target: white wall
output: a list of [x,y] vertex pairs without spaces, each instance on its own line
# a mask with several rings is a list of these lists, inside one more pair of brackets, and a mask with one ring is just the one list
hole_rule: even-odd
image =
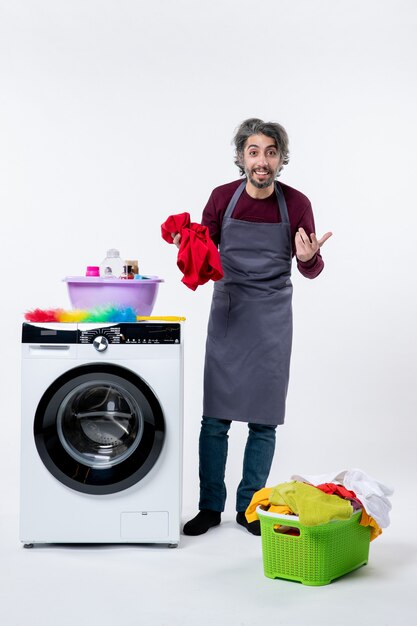
[[[197,500],[197,443],[202,396],[202,364],[211,285],[192,292],[180,283],[174,248],[160,239],[160,224],[172,213],[188,211],[196,222],[213,187],[237,178],[231,141],[235,127],[249,115],[282,122],[290,134],[291,160],[280,180],[301,189],[313,202],[318,234],[333,229],[334,235],[323,248],[326,270],[316,281],[306,281],[294,271],[295,340],[286,426],[279,429],[279,445],[270,481],[283,482],[294,472],[317,472],[357,466],[394,485],[415,465],[416,405],[416,297],[415,264],[416,206],[414,185],[416,166],[416,6],[413,0],[286,0],[249,1],[135,0],[0,0],[0,170],[2,307],[1,414],[3,441],[0,463],[13,477],[18,473],[20,324],[27,308],[69,306],[63,276],[83,273],[86,265],[99,263],[108,247],[118,247],[126,257],[138,257],[142,271],[164,277],[154,313],[187,315],[185,450],[185,507],[192,512]],[[231,495],[239,478],[245,425],[234,425],[227,476]],[[17,480],[6,485],[14,508]]]

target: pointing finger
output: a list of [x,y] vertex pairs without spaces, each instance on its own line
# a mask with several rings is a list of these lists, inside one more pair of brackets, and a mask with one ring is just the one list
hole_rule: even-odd
[[327,232],[318,242],[318,244],[320,247],[331,237],[333,233],[331,232]]

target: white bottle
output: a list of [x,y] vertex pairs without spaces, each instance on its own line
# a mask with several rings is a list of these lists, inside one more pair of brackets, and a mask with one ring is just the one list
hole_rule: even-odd
[[100,265],[100,276],[106,278],[119,278],[123,272],[123,262],[117,249],[109,249],[105,258]]

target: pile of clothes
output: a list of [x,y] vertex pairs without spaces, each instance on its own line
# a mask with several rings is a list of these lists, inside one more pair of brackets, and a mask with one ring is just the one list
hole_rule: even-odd
[[305,526],[313,526],[327,523],[334,520],[348,520],[355,512],[362,510],[360,525],[371,527],[371,541],[382,533],[382,528],[386,528],[389,524],[389,512],[392,508],[388,497],[393,494],[393,489],[381,483],[357,468],[328,474],[316,475],[293,475],[289,482],[282,483],[270,488],[266,487],[255,493],[250,504],[245,513],[248,522],[254,522],[258,517],[255,509],[259,506],[266,511],[283,515],[297,515],[300,523]]

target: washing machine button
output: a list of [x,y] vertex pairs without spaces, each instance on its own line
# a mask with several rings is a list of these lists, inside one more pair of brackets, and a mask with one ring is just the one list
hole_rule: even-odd
[[102,336],[99,336],[94,338],[93,343],[94,348],[98,351],[101,352],[106,350],[108,346],[108,341],[106,337]]

